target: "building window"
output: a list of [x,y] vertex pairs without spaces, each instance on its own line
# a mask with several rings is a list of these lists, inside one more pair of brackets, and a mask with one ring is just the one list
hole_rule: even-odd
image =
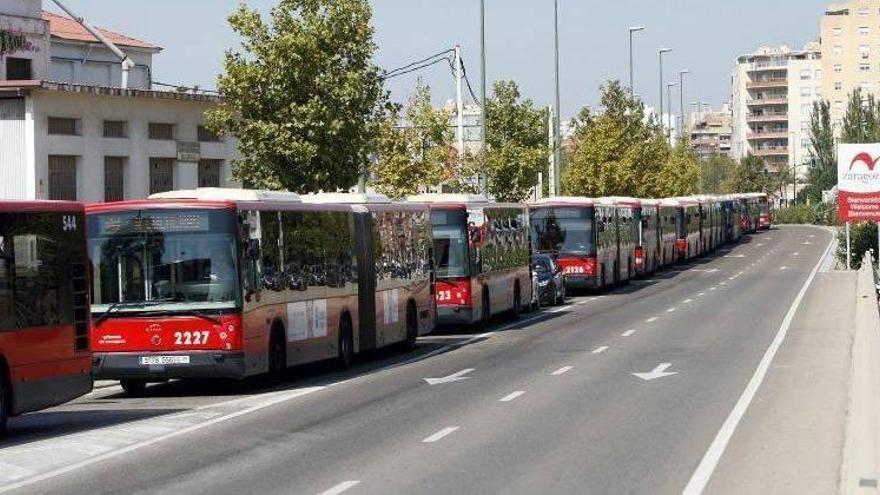
[[837,73],[842,73],[842,65],[840,64],[835,64],[833,68],[834,72]]
[[861,73],[866,73],[870,72],[870,64],[860,64],[859,69]]
[[30,80],[33,78],[32,71],[32,61],[28,59],[9,57],[6,60],[6,80]]
[[800,77],[801,80],[810,80],[812,76],[812,70],[808,69],[803,69],[805,70],[801,70]]
[[822,96],[822,88],[818,86],[816,87],[815,88],[814,93],[816,98],[821,98]]
[[811,142],[810,139],[804,138],[802,138],[801,141],[801,148],[808,148],[811,146]]
[[833,30],[833,35],[836,36],[841,36],[842,34],[842,28],[840,27],[835,27]]
[[210,129],[205,126],[198,126],[197,130],[198,140],[200,142],[220,142],[221,140],[219,135]]
[[174,124],[156,123],[149,123],[148,132],[150,140],[174,140]]
[[126,157],[115,157],[107,156],[104,160],[104,201],[109,202],[120,201],[124,200],[124,181]]
[[869,8],[865,7],[862,7],[858,9],[858,15],[864,17],[869,15]]
[[63,135],[74,136],[79,135],[79,120],[72,118],[67,118],[49,117],[48,122],[48,134],[53,135]]
[[822,71],[821,69],[817,69],[815,72],[815,78],[817,81],[821,81],[822,79]]
[[77,187],[76,174],[77,157],[73,156],[55,155],[49,155],[49,176],[48,180],[50,200],[62,200],[75,201],[77,198]]
[[170,158],[150,158],[150,194],[170,191],[174,189],[173,178],[174,159]]
[[870,49],[868,45],[860,45],[859,49],[860,57],[863,60],[868,60],[870,57]]
[[199,161],[198,170],[198,183],[199,187],[221,187],[221,178],[222,160],[208,159],[203,159]]
[[800,93],[802,97],[810,97],[811,95],[811,88],[807,86],[802,86],[801,89]]
[[841,91],[842,89],[842,82],[838,81],[834,83],[834,90],[837,91]]
[[865,36],[869,35],[870,31],[870,30],[868,26],[860,26],[858,30],[860,36]]
[[103,136],[106,138],[128,138],[127,127],[127,123],[124,121],[104,121],[103,126]]

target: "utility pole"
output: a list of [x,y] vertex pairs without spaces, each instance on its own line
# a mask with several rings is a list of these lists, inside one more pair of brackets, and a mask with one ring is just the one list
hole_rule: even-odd
[[464,110],[463,95],[463,68],[461,46],[455,45],[455,66],[456,88],[457,125],[457,139],[459,155],[459,164],[463,163],[464,151],[464,118],[463,114]]
[[484,194],[488,196],[488,163],[486,154],[487,150],[486,142],[487,138],[486,104],[487,100],[486,93],[486,59],[485,28],[485,0],[480,0],[480,36],[481,54],[480,58],[481,62],[481,100],[480,104],[481,114],[481,124],[482,128],[481,137],[481,189]]
[[555,145],[556,141],[555,132],[555,115],[553,106],[551,104],[548,108],[548,143],[550,148],[550,152],[548,158],[548,197],[556,197],[555,189],[556,177],[556,154]]
[[629,77],[631,98],[635,98],[634,87],[634,73],[633,50],[633,37],[634,33],[639,32],[644,30],[645,28],[641,26],[634,26],[629,28]]
[[680,119],[679,136],[683,135],[685,127],[685,115],[684,92],[684,75],[690,73],[690,69],[684,69],[679,71],[679,78],[680,100],[680,106],[679,111],[680,115]]
[[554,23],[555,45],[555,101],[556,99],[554,126],[554,180],[552,184],[554,196],[560,194],[561,190],[561,178],[562,148],[560,124],[561,117],[560,102],[559,52],[558,6],[558,0],[554,0]]
[[672,49],[668,48],[661,48],[659,51],[659,81],[660,89],[659,102],[660,100],[659,109],[659,120],[662,127],[663,123],[664,107],[663,93],[664,89],[663,87],[664,83],[663,68],[663,55],[672,51]]
[[668,121],[667,134],[667,138],[672,145],[672,134],[673,112],[673,108],[671,94],[671,88],[677,85],[679,83],[673,82],[666,84],[667,94],[667,98],[669,102],[669,107],[668,116],[667,123]]

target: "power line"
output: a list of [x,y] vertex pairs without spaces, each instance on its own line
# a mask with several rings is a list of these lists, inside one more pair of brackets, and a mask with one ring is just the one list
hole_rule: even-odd
[[[404,72],[400,74],[396,74],[397,72],[404,71],[418,65],[426,64],[425,63],[446,55],[450,53],[454,52],[454,49],[448,49],[446,50],[420,60],[411,63],[386,72],[384,78],[386,79],[400,75],[410,72],[411,71]],[[436,61],[427,65],[432,65],[438,61]]]
[[466,65],[464,61],[463,57],[460,57],[460,61],[462,65],[462,70],[463,74],[469,93],[474,101],[478,106],[482,106],[482,102],[480,100],[475,94],[470,81],[467,75]]
[[392,74],[386,74],[383,78],[383,80],[387,80],[408,74],[449,60],[448,58],[441,58],[416,66],[403,71],[398,71]]

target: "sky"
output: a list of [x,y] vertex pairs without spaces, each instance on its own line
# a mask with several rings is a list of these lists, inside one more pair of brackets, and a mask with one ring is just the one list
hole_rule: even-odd
[[[730,99],[730,76],[737,55],[753,52],[758,46],[786,44],[796,48],[819,38],[819,22],[828,0],[559,0],[561,106],[563,118],[574,116],[584,105],[597,106],[600,85],[613,78],[628,82],[628,26],[644,26],[646,30],[635,35],[635,90],[650,106],[656,104],[660,93],[657,49],[665,46],[675,50],[665,57],[665,81],[677,81],[679,70],[690,69],[684,85],[686,106],[699,101],[718,106]],[[152,0],[148,2],[128,0],[67,0],[67,4],[91,23],[163,46],[165,50],[154,59],[154,79],[161,82],[214,88],[217,74],[222,70],[223,52],[238,43],[225,18],[239,2],[235,0]],[[378,65],[391,70],[460,44],[474,90],[479,92],[479,0],[372,0]],[[553,49],[553,0],[485,0],[487,80],[512,79],[519,83],[523,95],[543,106],[553,103],[555,96]],[[455,83],[448,65],[439,65],[388,82],[394,100],[405,101],[420,76],[432,88],[434,100],[439,104],[455,97]],[[278,0],[246,0],[248,4],[267,12]],[[43,0],[47,9],[56,10],[49,0]]]

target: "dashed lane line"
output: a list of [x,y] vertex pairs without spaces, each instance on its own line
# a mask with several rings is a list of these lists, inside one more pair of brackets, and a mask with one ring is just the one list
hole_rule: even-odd
[[442,429],[426,438],[422,440],[422,443],[434,443],[453,433],[460,428],[457,426],[451,426]]
[[600,354],[604,352],[609,349],[609,346],[602,346],[592,351],[592,354]]
[[565,366],[563,367],[558,369],[552,372],[551,375],[555,376],[559,376],[573,369],[573,366]]
[[357,480],[351,480],[340,483],[329,489],[325,491],[320,493],[320,495],[339,495],[360,484],[361,482]]
[[525,391],[515,391],[498,400],[501,402],[512,402],[526,393]]
[[631,329],[626,331],[621,334],[622,337],[629,337],[635,334],[636,332],[636,330],[635,329]]
[[653,317],[646,319],[645,322],[650,324],[655,322],[660,319],[658,318],[660,317]]

